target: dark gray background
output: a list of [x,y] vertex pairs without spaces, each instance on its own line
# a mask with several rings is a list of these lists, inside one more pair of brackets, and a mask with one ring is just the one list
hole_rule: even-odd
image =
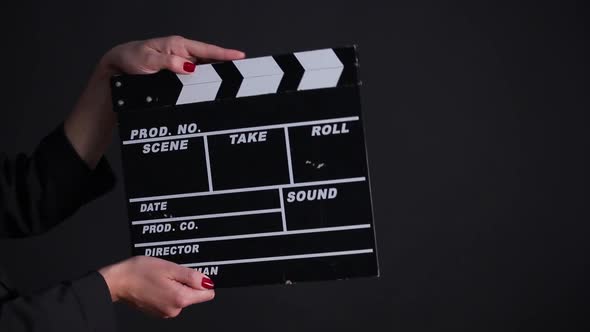
[[[587,326],[589,265],[587,165],[582,157],[587,153],[588,55],[583,48],[587,37],[581,2],[525,3],[422,1],[124,1],[108,0],[72,3],[19,1],[16,9],[2,8],[3,93],[0,121],[0,149],[7,152],[31,151],[37,141],[67,115],[98,58],[112,45],[129,40],[175,34],[245,50],[253,56],[357,43],[360,51],[362,91],[382,278],[220,290],[214,302],[187,308],[179,318],[165,321],[152,319],[123,305],[116,306],[121,330],[166,331],[227,331],[239,329],[261,331],[486,331],[538,329],[580,330]],[[124,194],[120,183],[115,191],[79,211],[76,216],[48,234],[33,239],[5,241],[0,245],[0,262],[8,267],[21,289],[28,290],[52,284],[126,257],[129,251]],[[120,177],[120,152],[116,139],[107,155]]]

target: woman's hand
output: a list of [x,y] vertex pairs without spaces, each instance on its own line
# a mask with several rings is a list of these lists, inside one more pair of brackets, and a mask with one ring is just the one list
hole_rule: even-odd
[[64,126],[66,135],[80,157],[93,169],[96,165],[106,150],[110,142],[115,124],[115,115],[112,109],[110,93],[110,77],[115,74],[125,73],[132,74],[144,74],[155,73],[162,69],[168,69],[179,74],[189,74],[195,70],[195,63],[241,59],[245,56],[243,52],[227,49],[177,36],[172,36],[139,41],[135,41],[119,45],[113,48],[103,56],[90,79],[86,88],[80,97],[73,111],[65,121]]
[[166,318],[176,317],[186,306],[212,300],[215,294],[212,289],[214,285],[210,278],[194,270],[161,259],[144,256],[137,256],[103,268],[98,271],[104,278],[109,288],[113,302],[121,300],[143,311],[159,317]]
[[142,41],[135,41],[116,46],[107,53],[101,61],[106,70],[115,73],[143,74],[155,73],[162,69],[167,69],[180,74],[188,74],[194,72],[195,68],[195,63],[241,59],[245,56],[243,52],[225,48],[188,39],[178,36],[170,36],[172,37],[159,38]]
[[[132,74],[148,74],[157,72],[162,69],[168,69],[179,74],[188,74],[195,71],[195,63],[241,59],[245,53],[175,36],[139,41],[135,41],[119,45],[110,50],[102,57],[85,90],[79,99],[73,111],[64,124],[66,135],[82,159],[92,168],[97,164],[110,142],[115,122],[115,115],[112,110],[110,92],[110,77],[115,74],[125,73]],[[158,258],[139,256],[103,268],[99,270],[108,285],[113,301],[124,301],[142,310],[160,317],[176,317],[185,306],[210,300],[214,298],[213,283],[210,278],[194,270]]]

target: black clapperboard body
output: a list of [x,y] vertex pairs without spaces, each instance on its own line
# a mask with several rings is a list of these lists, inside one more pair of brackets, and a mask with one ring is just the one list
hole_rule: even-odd
[[211,276],[218,287],[226,287],[346,278],[378,275],[372,208],[359,93],[358,62],[355,47],[324,49],[210,64],[198,65],[194,74],[183,75],[165,71],[150,75],[121,75],[112,78],[113,105],[118,114],[124,176],[133,254],[159,257],[196,269]]

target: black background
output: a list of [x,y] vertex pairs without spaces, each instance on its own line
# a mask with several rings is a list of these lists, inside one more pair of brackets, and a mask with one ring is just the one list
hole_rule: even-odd
[[[7,152],[31,151],[38,140],[66,116],[100,55],[120,41],[175,34],[242,49],[253,56],[358,43],[360,54],[363,104],[382,278],[220,290],[213,302],[188,308],[177,320],[151,319],[120,304],[117,309],[121,330],[224,331],[239,329],[262,331],[320,331],[528,330],[581,330],[588,327],[589,270],[587,165],[583,158],[587,151],[588,70],[583,2],[549,2],[349,1],[207,1],[105,1],[68,3],[19,1],[16,8],[2,8],[2,113],[0,117],[0,149]],[[33,239],[5,241],[0,245],[0,260],[23,291],[45,286],[126,257],[129,250],[124,194],[121,183],[114,192],[81,210],[76,216],[48,234]],[[113,143],[108,155],[117,173],[121,171],[119,146]]]

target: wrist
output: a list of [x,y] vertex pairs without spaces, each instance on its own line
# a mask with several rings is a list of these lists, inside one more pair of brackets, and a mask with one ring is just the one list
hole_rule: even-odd
[[112,301],[115,302],[124,299],[125,279],[125,273],[121,270],[123,270],[123,263],[122,262],[114,264],[102,268],[98,271],[103,277],[109,289]]
[[121,72],[117,65],[119,54],[119,47],[115,45],[115,47],[106,52],[100,59],[96,66],[95,72],[95,76],[102,78],[110,79],[113,75],[120,74]]
[[94,76],[99,79],[109,80],[113,75],[119,74],[119,72],[111,59],[109,54],[105,54],[99,61],[96,67],[94,72]]

